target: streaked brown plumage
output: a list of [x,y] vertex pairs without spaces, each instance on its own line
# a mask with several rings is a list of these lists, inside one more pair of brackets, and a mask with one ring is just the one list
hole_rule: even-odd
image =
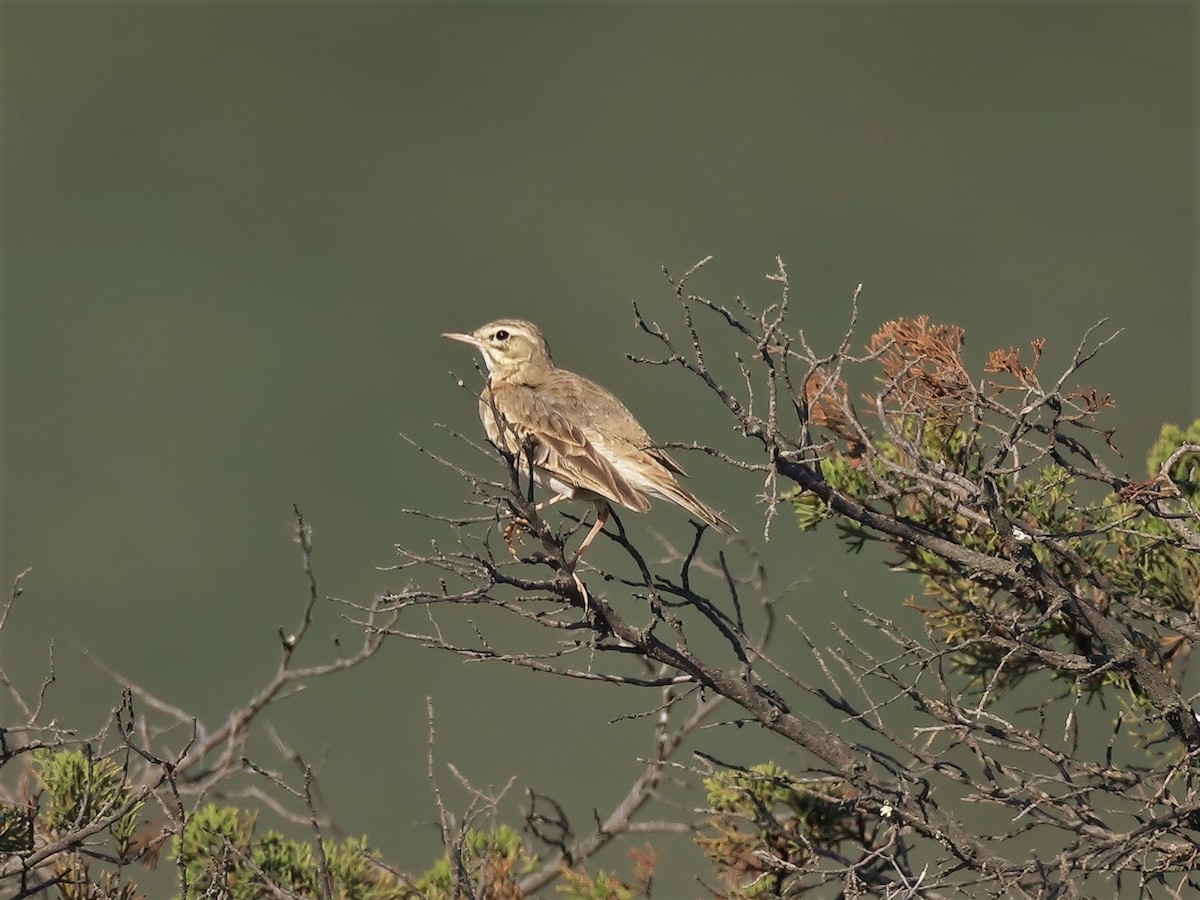
[[522,455],[529,448],[536,482],[553,494],[542,506],[568,499],[590,500],[597,506],[597,521],[576,554],[581,555],[607,519],[611,502],[640,513],[650,509],[649,495],[679,505],[700,520],[727,533],[736,530],[725,518],[680,485],[675,477],[687,474],[665,451],[655,448],[647,432],[616,397],[590,379],[556,366],[541,331],[530,322],[502,318],[468,334],[448,333],[443,336],[475,347],[481,352],[490,375],[480,399],[480,415],[489,440],[511,452]]

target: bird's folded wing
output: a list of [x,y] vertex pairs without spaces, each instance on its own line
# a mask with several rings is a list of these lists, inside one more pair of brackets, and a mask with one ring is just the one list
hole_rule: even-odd
[[682,476],[687,477],[688,474],[666,451],[656,447],[651,447],[646,449],[646,453],[656,460],[660,464],[673,473]]
[[[650,508],[650,502],[626,481],[607,459],[599,453],[580,428],[572,423],[563,412],[537,392],[521,385],[501,385],[484,392],[480,399],[480,413],[490,440],[511,452],[519,453],[528,448],[534,465],[545,470],[578,489],[595,494],[638,512],[644,512]],[[500,421],[496,421],[495,413],[499,413]]]

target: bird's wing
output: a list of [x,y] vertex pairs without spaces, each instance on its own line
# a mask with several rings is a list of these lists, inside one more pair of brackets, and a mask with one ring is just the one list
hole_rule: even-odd
[[653,447],[649,447],[644,451],[660,464],[673,473],[684,477],[688,477],[688,473],[664,450]]
[[484,391],[480,399],[480,414],[490,441],[514,453],[530,450],[533,464],[580,490],[589,492],[638,512],[646,512],[650,507],[649,501],[629,484],[588,438],[582,429],[571,421],[570,409],[548,398],[545,393],[524,385],[503,383]]
[[[633,415],[618,398],[596,383],[582,376],[570,374],[558,380],[558,395],[567,398],[581,410],[577,420],[585,423],[583,429],[586,437],[609,459],[614,454],[645,457],[645,462],[662,466],[673,474],[686,476],[687,472],[665,450],[655,447],[651,437]],[[556,374],[567,375],[561,370],[556,370]],[[603,422],[603,429],[596,426]]]
[[558,390],[558,395],[569,397],[587,412],[578,419],[586,423],[585,434],[602,457],[615,460],[626,481],[640,494],[657,497],[679,505],[701,520],[726,533],[733,533],[737,530],[722,514],[714,510],[677,482],[675,476],[687,476],[686,471],[665,450],[655,447],[650,436],[629,410],[612,394],[581,376],[571,376],[570,386],[578,390]]

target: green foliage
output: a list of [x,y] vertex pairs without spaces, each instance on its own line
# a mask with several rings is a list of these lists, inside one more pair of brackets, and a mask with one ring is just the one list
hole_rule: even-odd
[[401,885],[400,880],[376,863],[377,853],[369,847],[366,836],[332,843],[325,847],[328,869],[339,900],[396,900],[411,896],[410,891]]
[[[35,816],[33,810],[5,804],[0,809],[0,848],[12,852],[32,849],[38,841],[55,841],[101,822],[112,820],[89,838],[94,848],[105,833],[111,838],[117,860],[124,861],[131,856],[132,840],[143,804],[134,800],[134,793],[122,768],[108,757],[96,757],[77,749],[39,749],[32,754],[32,772],[40,788],[41,800]],[[133,900],[141,895],[136,884],[123,878],[119,870],[105,870],[94,876],[89,869],[95,859],[72,845],[48,861],[60,896],[66,900]]]
[[256,815],[243,815],[235,808],[208,804],[196,812],[185,825],[181,838],[176,838],[176,856],[182,861],[185,871],[189,897],[215,893],[237,898],[254,895],[247,890],[252,879],[248,874],[244,863],[238,861],[248,859],[256,820]]
[[[267,886],[285,891],[298,898],[321,897],[319,866],[313,844],[289,839],[274,831],[269,831],[261,838],[254,837],[257,815],[209,803],[196,812],[187,823],[175,847],[184,863],[188,888],[185,897],[225,896],[237,900],[250,900],[268,893]],[[393,900],[413,896],[395,875],[377,865],[365,838],[324,844],[333,896],[342,900]]]
[[253,867],[257,869],[262,879],[289,892],[303,896],[318,896],[318,871],[312,848],[309,844],[288,840],[272,830],[254,845],[252,856]]
[[561,893],[579,900],[631,900],[636,894],[617,879],[613,878],[606,872],[600,871],[583,886],[571,879],[556,888]]
[[[463,878],[474,884],[488,885],[487,897],[516,897],[516,878],[533,869],[538,860],[523,845],[519,834],[509,826],[500,825],[493,832],[469,828],[463,836],[458,856]],[[413,896],[435,900],[460,896],[450,858],[445,856],[413,883]]]
[[[1185,444],[1200,444],[1200,420],[1196,420],[1186,430],[1171,424],[1164,425],[1156,442],[1148,454],[1148,475],[1153,479],[1159,474],[1167,460],[1175,451]],[[1189,499],[1193,498],[1200,489],[1200,453],[1188,452],[1181,455],[1167,474],[1175,486]]]
[[11,853],[26,852],[34,848],[34,811],[30,808],[4,803],[0,803],[0,855]]
[[[175,855],[183,864],[186,884],[184,900],[215,896],[239,900],[254,900],[278,890],[299,898],[322,897],[317,853],[312,842],[292,840],[274,830],[256,837],[257,814],[211,803],[193,812],[174,841]],[[108,758],[93,759],[80,750],[41,750],[33,754],[33,770],[42,792],[41,809],[35,821],[32,809],[0,803],[0,851],[15,852],[33,849],[35,830],[52,838],[67,834],[121,811],[133,798],[123,770]],[[378,865],[365,837],[323,844],[332,896],[340,900],[434,900],[459,896],[448,857],[444,857],[413,883]],[[465,876],[473,885],[486,884],[488,897],[518,898],[517,878],[535,867],[538,859],[525,848],[517,831],[503,825],[491,832],[469,829],[464,837],[460,856]],[[89,871],[89,860],[74,850],[53,858],[60,894],[67,900],[102,897],[112,900],[132,900],[141,896],[135,883],[108,869],[96,875]],[[594,878],[577,872],[567,893],[576,897],[636,897],[639,891],[602,872]],[[142,804],[137,802],[107,827],[121,858],[127,857]]]
[[556,891],[573,900],[631,900],[643,894],[641,889],[626,884],[610,873],[600,870],[593,876],[567,869],[563,874],[563,882],[556,886]]
[[[113,815],[129,804],[132,794],[123,770],[107,757],[93,759],[80,750],[40,750],[33,753],[34,771],[44,791],[40,815],[45,826],[56,833],[66,833]],[[140,802],[132,806],[108,826],[119,856],[123,858],[128,854],[131,839],[138,824],[138,816],[142,806]]]
[[[1200,488],[1200,453],[1183,453],[1169,470],[1170,485],[1157,477],[1168,459],[1185,443],[1200,443],[1199,420],[1186,429],[1167,424],[1148,456],[1149,483],[1133,483],[1120,493],[1094,500],[1071,473],[1051,461],[1020,475],[993,475],[988,482],[1000,509],[1018,529],[1017,537],[1057,582],[1074,586],[1102,608],[1122,596],[1147,599],[1159,610],[1188,614],[1200,604],[1200,561],[1177,541],[1164,517],[1146,514],[1141,502],[1150,499],[1189,500]],[[1046,613],[1032,597],[1016,597],[978,572],[965,570],[952,560],[896,540],[897,568],[920,576],[924,601],[908,601],[922,612],[928,630],[946,644],[961,648],[951,659],[976,690],[989,683],[992,698],[1034,670],[1045,670],[1068,683],[1067,690],[1094,693],[1113,685],[1138,702],[1137,688],[1124,672],[1111,668],[1090,679],[1080,679],[1076,672],[1055,672],[1044,659],[1011,654],[1000,641],[980,640],[997,631],[1017,629],[1025,640],[1048,649],[1087,656],[1095,652],[1091,637],[1070,616]],[[990,523],[962,514],[912,478],[913,463],[894,442],[880,441],[872,457],[831,450],[821,463],[823,475],[833,489],[929,531],[952,536],[964,549],[1003,559],[1010,551]],[[953,431],[926,430],[917,449],[921,457],[976,485],[984,465],[986,447],[961,428]],[[1188,649],[1181,640],[1137,632],[1133,641],[1157,664],[1171,667],[1185,656]],[[798,493],[790,497],[801,530],[813,529],[834,514],[812,493]],[[837,521],[843,539],[853,551],[875,537],[860,526]],[[1048,534],[1071,548],[1069,554],[1054,550],[1030,535]],[[1085,572],[1104,578],[1115,590],[1097,590]]]
[[718,867],[733,897],[746,898],[780,895],[790,873],[812,859],[814,847],[832,848],[845,838],[862,831],[863,824],[846,799],[847,787],[841,782],[833,779],[801,782],[775,763],[769,761],[744,770],[725,770],[703,780],[711,815],[703,832],[697,836],[697,842]]
[[785,495],[783,499],[791,503],[796,519],[799,530],[805,532],[814,530],[824,521],[830,518],[834,513],[814,494],[796,489]]

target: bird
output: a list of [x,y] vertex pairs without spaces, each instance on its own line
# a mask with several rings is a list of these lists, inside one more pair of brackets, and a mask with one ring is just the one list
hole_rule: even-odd
[[650,496],[676,504],[698,519],[726,534],[737,530],[721,513],[714,510],[681,485],[676,477],[687,473],[669,454],[654,444],[646,430],[618,398],[590,379],[556,365],[542,331],[533,323],[518,319],[499,319],[468,333],[443,333],[443,337],[476,347],[488,370],[487,382],[479,398],[479,412],[487,437],[495,446],[516,456],[523,471],[532,468],[535,483],[552,494],[537,509],[566,500],[590,501],[596,508],[596,521],[582,541],[571,563],[575,565],[606,523],[613,504],[641,513],[650,510]]

